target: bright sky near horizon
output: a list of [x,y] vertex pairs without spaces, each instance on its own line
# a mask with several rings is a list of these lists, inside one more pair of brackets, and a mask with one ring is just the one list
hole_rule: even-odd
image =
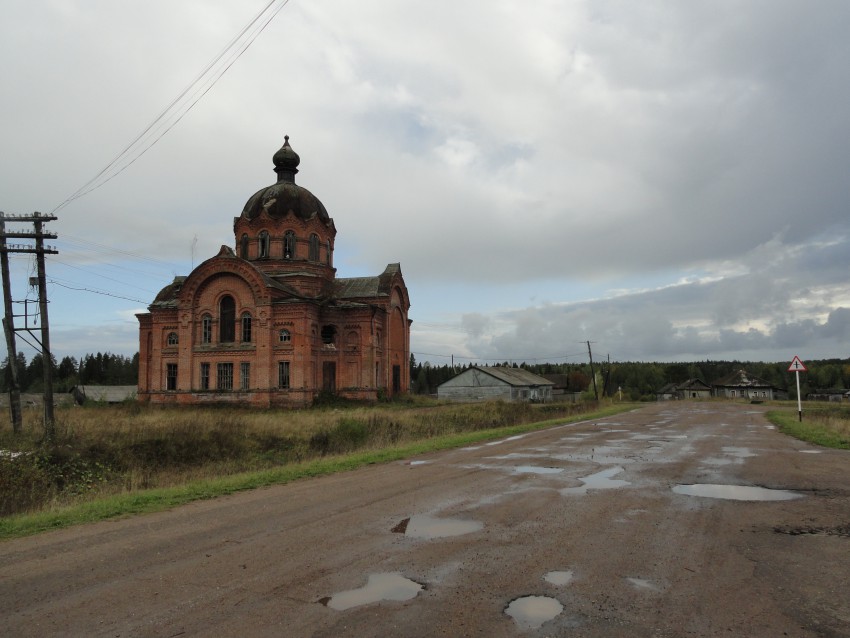
[[[694,361],[712,359],[791,361],[850,356],[850,23],[850,3],[840,0],[549,1],[537,2],[366,0],[275,0],[269,9],[283,8],[195,105],[143,155],[101,187],[61,208],[50,227],[60,254],[48,257],[51,339],[56,358],[106,351],[131,356],[138,348],[137,312],[143,312],[161,287],[233,242],[232,222],[253,192],[275,181],[271,159],[286,134],[302,161],[297,181],[322,200],[338,229],[334,262],[340,277],[378,275],[388,263],[399,261],[411,295],[412,349],[418,361],[586,361],[588,339],[596,356],[620,360]],[[176,98],[270,0],[126,0],[6,0],[0,27],[0,140],[0,209],[8,214],[49,213],[96,175]],[[26,286],[33,264],[29,257],[15,257],[12,270],[14,298],[36,297]]]

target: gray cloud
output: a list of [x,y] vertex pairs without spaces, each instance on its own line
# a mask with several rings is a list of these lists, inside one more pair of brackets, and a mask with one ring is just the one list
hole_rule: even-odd
[[[591,338],[632,359],[730,356],[784,357],[789,347],[840,353],[847,336],[850,183],[844,174],[850,158],[848,3],[833,0],[816,4],[767,2],[581,2],[518,4],[322,0],[288,5],[220,81],[169,134],[119,177],[61,211],[59,236],[84,238],[131,253],[136,272],[140,254],[158,261],[152,275],[114,271],[115,255],[60,244],[63,260],[89,270],[53,273],[117,293],[139,285],[155,290],[190,267],[190,247],[197,236],[195,264],[233,241],[231,224],[252,192],[274,180],[270,158],[287,133],[303,160],[298,180],[323,200],[339,228],[337,265],[341,275],[380,272],[389,261],[400,261],[412,288],[414,335],[422,344],[500,358],[575,351],[575,344]],[[8,212],[48,211],[96,173],[181,90],[263,3],[73,1],[46,3],[12,0],[0,26],[0,72],[8,89],[0,105],[2,209]],[[467,293],[444,295],[447,286]]]

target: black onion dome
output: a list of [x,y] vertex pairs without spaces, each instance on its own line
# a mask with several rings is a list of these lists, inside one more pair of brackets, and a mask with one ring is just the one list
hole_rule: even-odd
[[280,218],[292,214],[304,220],[309,220],[317,215],[324,224],[330,222],[330,218],[322,202],[307,189],[295,184],[294,177],[298,171],[297,167],[300,162],[300,156],[289,146],[289,137],[285,136],[284,145],[272,156],[278,178],[278,182],[260,190],[250,198],[243,209],[242,216],[250,220],[256,219],[264,209],[270,216]]

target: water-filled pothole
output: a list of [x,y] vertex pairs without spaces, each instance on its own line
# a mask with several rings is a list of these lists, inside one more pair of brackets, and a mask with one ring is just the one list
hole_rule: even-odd
[[438,518],[422,515],[415,515],[399,522],[391,531],[395,533],[400,533],[411,537],[429,539],[456,536],[478,531],[484,526],[481,522],[468,520],[445,518]]
[[377,573],[368,575],[367,584],[361,588],[339,592],[330,597],[324,598],[319,601],[328,607],[340,611],[354,607],[384,600],[397,601],[411,600],[423,589],[423,585],[404,577],[397,573]]
[[564,571],[552,571],[545,574],[543,578],[547,582],[554,585],[561,586],[569,584],[573,578],[573,570],[566,570]]
[[728,500],[749,501],[780,501],[800,498],[804,495],[792,491],[772,489],[760,487],[716,484],[694,484],[690,485],[676,485],[671,489],[676,493],[686,495]]
[[518,474],[528,473],[533,474],[557,474],[563,472],[563,468],[550,467],[540,466],[525,465],[521,466],[515,466],[513,469],[513,473]]
[[622,480],[612,480],[611,477],[623,472],[623,467],[616,466],[579,479],[584,484],[580,487],[561,489],[561,494],[585,494],[590,489],[610,489],[622,487],[630,484],[630,482]]
[[543,596],[526,596],[514,600],[504,609],[505,613],[513,618],[520,629],[535,629],[559,615],[563,610],[563,605],[554,598]]

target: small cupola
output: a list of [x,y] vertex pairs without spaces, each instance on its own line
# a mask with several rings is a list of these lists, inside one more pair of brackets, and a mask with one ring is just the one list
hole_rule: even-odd
[[273,161],[278,178],[278,183],[285,182],[294,183],[294,177],[298,172],[297,168],[300,162],[300,157],[291,147],[289,143],[289,136],[286,134],[284,145],[273,155]]

